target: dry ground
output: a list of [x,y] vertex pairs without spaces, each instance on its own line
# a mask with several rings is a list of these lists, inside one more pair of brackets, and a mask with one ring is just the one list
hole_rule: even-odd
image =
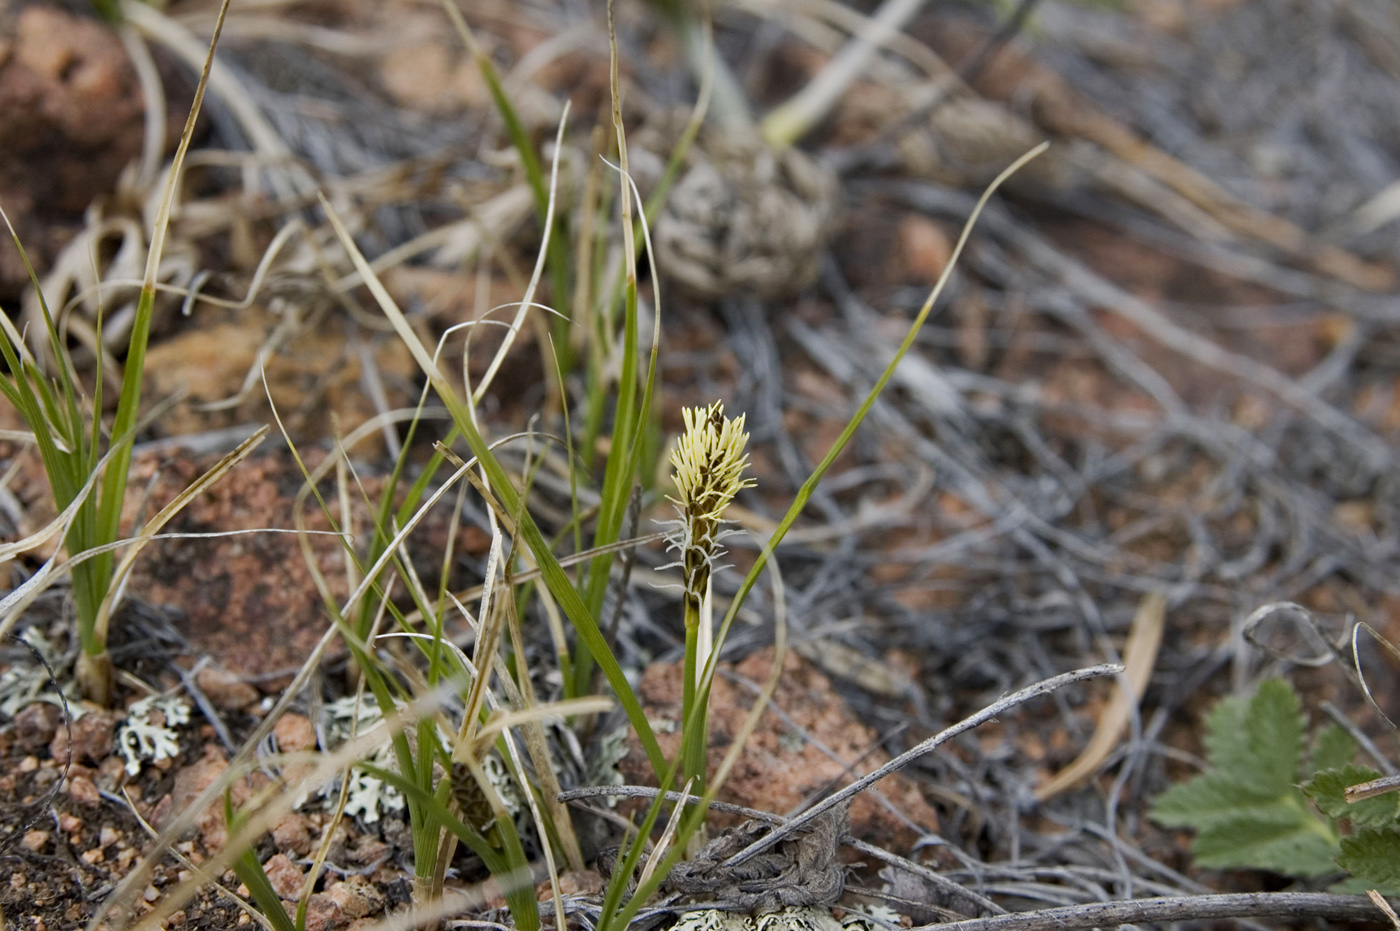
[[[928,5],[800,143],[806,168],[787,167],[708,129],[690,161],[736,184],[717,200],[683,181],[659,239],[663,332],[657,405],[665,432],[680,428],[680,406],[719,398],[748,417],[758,488],[740,498],[747,529],[770,528],[896,349],[983,184],[1040,138],[1053,147],[992,203],[930,324],[779,554],[796,657],[728,797],[782,815],[1008,692],[1046,676],[1117,658],[1154,594],[1165,596],[1164,632],[1131,727],[1087,780],[1043,800],[1035,793],[1083,750],[1110,698],[1109,682],[1089,683],[1015,710],[917,763],[855,813],[855,832],[1014,909],[1171,893],[1284,889],[1279,876],[1194,868],[1185,835],[1156,828],[1144,814],[1154,795],[1194,771],[1202,715],[1214,699],[1281,671],[1296,682],[1315,721],[1328,701],[1378,739],[1385,729],[1336,665],[1304,669],[1245,643],[1241,624],[1261,604],[1294,600],[1340,634],[1349,615],[1400,641],[1400,302],[1397,298],[1400,134],[1400,21],[1386,0],[1148,0]],[[265,137],[217,90],[211,94],[168,254],[167,281],[241,306],[163,303],[148,360],[148,398],[173,401],[140,437],[130,513],[149,513],[271,414],[261,386],[247,379],[259,360],[296,442],[316,455],[376,411],[413,403],[416,369],[329,248],[311,193],[326,190],[371,258],[416,241],[412,256],[383,274],[397,301],[432,335],[518,297],[539,243],[519,169],[479,74],[435,3],[305,0],[234,8],[219,55]],[[215,777],[326,628],[319,598],[291,535],[162,542],[143,559],[114,639],[125,707],[151,689],[183,691],[195,709],[175,755],[129,776],[112,743],[122,712],[90,711],[67,728],[54,705],[16,703],[0,732],[0,904],[13,928],[80,928],[147,843],[136,814],[158,825]],[[147,108],[126,46],[83,11],[15,0],[0,4],[0,198],[59,305],[92,281],[134,277],[144,257],[140,218],[157,176],[139,165]],[[562,202],[572,211],[586,187],[607,97],[607,36],[597,3],[485,0],[466,6],[542,152],[569,101]],[[730,0],[715,5],[717,45],[752,112],[767,113],[827,66],[851,6]],[[637,182],[653,185],[696,92],[680,43],[652,7],[619,3],[619,39]],[[320,927],[364,926],[408,901],[406,827],[396,815],[343,821],[312,916]],[[665,553],[640,551],[618,621],[618,646],[658,717],[674,712],[665,672],[680,655],[678,603],[658,582]],[[176,521],[182,533],[286,526],[300,477],[284,449],[253,458]],[[543,410],[542,430],[563,430],[538,328],[525,333],[482,408],[491,431],[504,436]],[[760,587],[729,644],[716,733],[766,673],[773,606]],[[314,799],[259,845],[276,883],[293,891],[330,817]],[[53,516],[37,464],[13,444],[4,452],[3,533],[13,540]],[[282,749],[316,748],[322,706],[346,691],[345,656],[334,653],[277,733]],[[193,90],[193,71],[164,43],[147,39],[174,143]],[[468,511],[450,584],[475,585],[489,539],[480,509]],[[23,620],[66,660],[69,608],[57,589]],[[170,925],[221,929],[249,922],[213,891],[186,906]],[[21,265],[0,248],[0,305],[17,320],[34,311]],[[444,518],[414,538],[421,570],[434,585],[449,528]],[[213,20],[207,0],[176,0],[165,14],[202,38]],[[196,862],[223,839],[222,817],[209,814],[178,851]],[[1399,671],[1374,657],[1373,687],[1392,718],[1400,714]],[[934,921],[930,890],[894,878],[915,922]],[[388,437],[355,451],[370,486],[386,471]],[[17,558],[0,584],[17,585],[48,553]],[[185,867],[170,857],[147,892],[153,902]],[[125,291],[104,294],[117,348]],[[80,359],[93,301],[72,314]],[[279,229],[305,226],[260,269]],[[486,335],[470,355],[478,376],[497,337]],[[541,513],[566,514],[567,500],[546,487]],[[297,167],[258,168],[247,152],[276,160],[280,148]],[[13,670],[32,663],[26,648],[4,650]],[[332,573],[340,556],[328,541],[316,557]],[[736,539],[733,560],[746,569],[754,546]],[[459,858],[460,880],[480,879],[479,864]],[[668,508],[648,500],[641,531]],[[541,299],[572,312],[572,294]],[[583,382],[566,382],[577,414]],[[859,884],[881,886],[872,863]]]

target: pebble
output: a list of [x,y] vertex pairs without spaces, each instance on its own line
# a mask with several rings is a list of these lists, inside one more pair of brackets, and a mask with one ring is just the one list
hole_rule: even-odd
[[316,746],[316,735],[310,720],[304,716],[293,713],[286,713],[278,720],[273,730],[280,749],[285,753],[314,750]]
[[83,819],[70,813],[64,813],[59,816],[59,826],[62,831],[69,834],[76,833],[81,830],[84,824]]
[[[206,745],[203,756],[192,764],[184,766],[176,772],[170,793],[158,803],[152,817],[152,823],[162,830],[171,818],[186,809],[201,793],[218,779],[228,767],[222,749],[212,745]],[[204,845],[211,849],[222,845],[227,836],[221,801],[211,803],[195,820]],[[240,801],[235,792],[234,805]]]
[[326,893],[337,905],[344,917],[354,919],[365,917],[382,909],[384,904],[383,896],[377,888],[359,876],[351,875],[342,882],[331,887]]
[[101,797],[96,786],[90,778],[81,775],[70,778],[67,793],[77,803],[89,806],[98,806],[101,802]]
[[71,746],[68,729],[58,729],[50,743],[51,758],[61,764],[69,761],[70,746],[72,753],[71,762],[97,764],[112,753],[114,731],[117,719],[116,715],[106,710],[90,709],[71,724]]
[[22,840],[22,846],[27,850],[33,853],[38,853],[43,849],[47,842],[50,835],[48,831],[42,830],[32,830],[25,833]]
[[312,896],[308,902],[305,925],[305,931],[329,931],[342,921],[342,916],[340,908],[332,898],[325,893],[317,893]]
[[285,854],[279,853],[269,859],[263,866],[273,889],[284,899],[297,899],[301,892],[305,877],[301,869],[294,864]]
[[120,838],[120,833],[110,825],[105,825],[100,829],[99,836],[99,840],[100,846],[105,848],[117,842]]
[[291,851],[303,857],[311,850],[311,837],[306,818],[295,812],[289,812],[278,821],[271,832],[274,842],[278,849]]
[[195,678],[196,684],[215,707],[222,710],[235,711],[241,710],[257,701],[259,697],[257,689],[234,674],[225,670],[206,666],[197,673]]
[[102,785],[109,788],[119,786],[124,779],[125,769],[125,761],[116,755],[112,755],[105,758],[98,767]]
[[15,717],[13,724],[18,745],[26,751],[34,752],[50,744],[63,721],[62,710],[49,702],[35,702],[23,708]]

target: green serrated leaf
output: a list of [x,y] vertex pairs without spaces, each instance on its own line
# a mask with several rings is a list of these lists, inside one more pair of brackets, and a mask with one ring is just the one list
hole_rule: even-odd
[[1259,792],[1251,783],[1237,780],[1222,773],[1201,774],[1187,782],[1176,785],[1158,797],[1150,815],[1164,826],[1203,828],[1222,822],[1235,820],[1241,810],[1266,809],[1278,802],[1278,797]]
[[1232,696],[1223,699],[1216,704],[1207,717],[1204,741],[1207,762],[1212,769],[1228,773],[1247,772],[1253,765],[1248,746],[1241,738],[1244,733],[1249,699],[1242,696]]
[[1341,726],[1334,724],[1322,730],[1317,736],[1312,750],[1308,775],[1328,770],[1339,769],[1350,763],[1355,756],[1356,746],[1354,739]]
[[[1232,698],[1221,701],[1208,717],[1205,741],[1211,770],[1167,791],[1157,799],[1151,816],[1164,825],[1195,828],[1198,832],[1191,848],[1201,865],[1219,868],[1258,868],[1299,876],[1320,876],[1336,870],[1337,834],[1333,825],[1319,817],[1296,785],[1302,761],[1305,720],[1293,689],[1280,679],[1263,682],[1253,699]],[[1324,749],[1329,753],[1340,752],[1339,742],[1332,739]]]
[[1338,863],[1355,876],[1370,883],[1388,886],[1400,886],[1400,826],[1392,825],[1385,827],[1365,827],[1355,835],[1342,839]]
[[1299,782],[1304,742],[1305,719],[1297,695],[1289,684],[1280,679],[1271,679],[1261,683],[1255,696],[1250,700],[1244,721],[1245,737],[1251,758],[1248,778],[1263,790],[1285,793]]
[[1304,786],[1304,791],[1317,805],[1322,812],[1333,819],[1349,818],[1358,826],[1384,826],[1394,824],[1400,816],[1400,792],[1381,795],[1352,804],[1345,801],[1345,789],[1380,777],[1380,773],[1368,767],[1348,765],[1341,768],[1321,772]]
[[1388,897],[1400,896],[1400,884],[1390,884],[1370,882],[1354,876],[1349,876],[1328,887],[1328,892],[1341,895],[1363,895],[1373,888]]
[[1258,808],[1242,810],[1236,818],[1217,822],[1201,830],[1192,844],[1193,855],[1202,866],[1214,868],[1246,868],[1265,869],[1296,876],[1313,877],[1335,872],[1336,845],[1325,833],[1325,827],[1304,811],[1289,812],[1282,806],[1265,809]]

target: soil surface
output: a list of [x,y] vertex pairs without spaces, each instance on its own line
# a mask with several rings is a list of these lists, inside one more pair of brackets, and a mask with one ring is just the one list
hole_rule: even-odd
[[[774,555],[782,582],[759,581],[725,642],[710,709],[712,772],[728,750],[774,663],[775,617],[787,625],[782,677],[719,798],[787,818],[1000,697],[1060,672],[1122,659],[1156,616],[1160,643],[1131,676],[1132,710],[1075,785],[1043,791],[1112,716],[1113,680],[1085,682],[1011,709],[916,761],[850,805],[850,834],[1013,911],[1157,895],[1325,889],[1330,881],[1197,866],[1189,832],[1162,829],[1147,814],[1156,795],[1201,769],[1203,716],[1218,699],[1282,674],[1298,689],[1311,726],[1340,718],[1395,764],[1400,662],[1364,637],[1358,678],[1344,640],[1356,620],[1400,644],[1400,239],[1400,19],[1386,0],[1157,0],[926,4],[795,139],[762,141],[758,123],[824,74],[873,4],[793,5],[734,0],[715,8],[718,58],[708,116],[648,230],[657,265],[640,271],[642,339],[662,308],[653,425],[628,536],[647,536],[668,520],[666,443],[683,428],[681,408],[717,400],[746,417],[755,488],[739,495],[714,593],[724,609],[767,537],[884,372],[947,266],[982,188],[1034,144],[1052,145],[992,199],[905,359]],[[66,577],[0,625],[0,923],[18,929],[124,928],[159,909],[230,837],[222,802],[191,810],[201,792],[226,780],[233,806],[258,806],[346,741],[360,676],[333,615],[362,580],[339,535],[362,557],[400,448],[408,492],[451,427],[434,404],[410,436],[406,417],[362,426],[423,396],[422,372],[345,255],[315,197],[323,193],[416,329],[460,393],[491,379],[476,412],[512,476],[531,476],[528,507],[563,557],[592,535],[594,492],[570,502],[570,456],[586,489],[601,486],[608,437],[579,446],[591,414],[592,362],[616,379],[622,344],[611,287],[620,246],[606,20],[598,4],[485,0],[464,5],[474,40],[502,76],[519,126],[503,122],[484,74],[435,4],[301,0],[231,12],[165,246],[123,527],[138,527],[264,424],[274,437],[182,509],[138,558],[111,628],[117,695],[109,709],[84,702],[72,682],[77,639]],[[142,6],[117,27],[81,4],[0,0],[0,200],[58,317],[85,391],[113,410],[150,232],[217,8],[206,0]],[[306,895],[306,929],[363,929],[408,909],[414,851],[405,811],[380,795],[337,818],[335,774],[270,822],[252,850],[289,908]],[[617,26],[629,171],[643,198],[659,188],[699,93],[688,5],[618,1]],[[682,612],[670,555],[654,540],[614,565],[603,625],[668,754],[680,747]],[[451,489],[408,536],[400,561],[428,593],[455,593],[475,611],[493,540],[487,504]],[[566,789],[607,781],[655,784],[640,743],[616,714],[545,729]],[[0,530],[7,545],[42,530],[58,511],[19,414],[0,400]],[[979,908],[905,870],[851,855],[846,906],[886,899],[906,925],[977,916]],[[540,254],[541,224],[514,130],[557,175],[555,218],[572,278],[545,270],[532,300],[558,310],[509,325]],[[251,928],[238,876],[228,869],[160,919],[166,928]],[[584,865],[563,874],[571,907],[596,918],[599,852],[621,841],[619,806],[577,815]],[[561,697],[557,607],[528,599],[520,655],[542,701]],[[0,305],[17,328],[42,334],[44,317],[19,251],[0,248]],[[451,921],[508,919],[480,859],[459,849],[446,882],[483,900]],[[62,548],[56,539],[5,554],[0,585],[14,593]],[[374,648],[408,687],[427,681],[407,639],[380,637]],[[1311,611],[1315,632],[1278,611],[1251,628],[1250,615],[1280,601]],[[424,607],[399,585],[377,630]],[[443,634],[470,653],[474,628],[451,611]],[[271,731],[246,769],[229,766],[260,729]],[[189,810],[185,829],[164,849],[151,840]],[[320,467],[320,508],[303,473]]]

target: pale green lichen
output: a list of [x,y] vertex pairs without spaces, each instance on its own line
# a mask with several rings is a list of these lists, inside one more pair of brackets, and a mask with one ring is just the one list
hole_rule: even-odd
[[[135,702],[129,709],[125,720],[118,729],[116,735],[116,748],[126,761],[125,769],[129,776],[139,775],[144,761],[156,762],[175,757],[180,751],[177,728],[189,722],[191,709],[188,703],[176,696],[154,695]],[[159,712],[164,720],[160,722],[152,721],[152,715]]]

